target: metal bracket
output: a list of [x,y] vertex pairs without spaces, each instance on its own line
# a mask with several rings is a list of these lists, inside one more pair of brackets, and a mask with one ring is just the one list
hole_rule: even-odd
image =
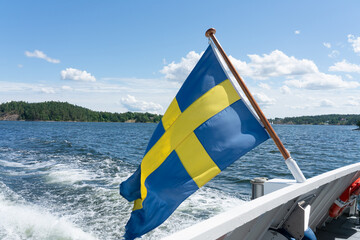
[[295,199],[293,200],[294,204],[288,209],[287,213],[281,221],[277,224],[276,229],[280,229],[282,228],[284,223],[289,217],[292,213],[299,203],[301,203],[302,206],[309,205],[311,205],[313,201],[314,201],[316,196],[315,194],[312,194],[310,195],[300,199]]
[[295,208],[290,215],[286,220],[283,225],[283,228],[295,238],[300,240],[304,237],[304,233],[308,227],[309,223],[310,213],[311,209],[311,205],[308,204],[307,205],[305,201],[300,201],[302,202],[298,202]]

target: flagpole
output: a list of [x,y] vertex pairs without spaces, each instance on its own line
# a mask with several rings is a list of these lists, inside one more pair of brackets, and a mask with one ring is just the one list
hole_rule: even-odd
[[212,39],[213,42],[216,46],[226,63],[235,78],[253,107],[260,119],[264,125],[265,129],[266,129],[278,148],[284,158],[286,163],[293,175],[295,179],[299,182],[303,182],[306,180],[304,176],[294,160],[293,160],[274,130],[257,103],[245,84],[243,80],[236,70],[232,63],[230,61],[220,44],[217,40],[215,36],[216,30],[213,28],[211,28],[206,31],[205,36]]

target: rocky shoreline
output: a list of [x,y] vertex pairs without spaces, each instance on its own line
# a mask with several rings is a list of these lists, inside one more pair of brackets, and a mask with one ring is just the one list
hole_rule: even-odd
[[19,115],[17,114],[5,114],[1,116],[0,117],[0,121],[15,121],[19,120]]

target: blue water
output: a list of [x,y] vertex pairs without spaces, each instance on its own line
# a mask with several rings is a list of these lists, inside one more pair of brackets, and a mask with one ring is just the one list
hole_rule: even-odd
[[[119,183],[128,178],[136,169],[141,160],[148,141],[156,124],[106,123],[21,122],[0,122],[0,239],[120,239],[124,232],[124,227],[130,215],[132,204],[123,199],[118,192]],[[268,140],[229,167],[183,203],[163,225],[146,235],[143,239],[157,239],[207,218],[220,213],[249,200],[251,188],[249,180],[255,177],[282,178],[292,178],[272,140]],[[360,162],[360,131],[352,131],[355,126],[296,126],[274,125],[275,130],[302,170],[307,178],[353,163]]]

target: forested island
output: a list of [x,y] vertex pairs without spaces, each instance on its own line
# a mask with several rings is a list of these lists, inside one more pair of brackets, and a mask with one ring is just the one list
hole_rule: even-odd
[[[161,119],[162,115],[147,113],[129,112],[121,113],[99,112],[65,102],[58,102],[54,101],[35,103],[29,103],[22,101],[14,101],[0,104],[0,120],[6,120],[43,121],[65,121],[88,122],[151,122],[158,123]],[[269,119],[272,124],[321,125],[358,125],[360,130],[360,115],[352,114],[340,115],[342,114],[331,114],[327,115],[309,116],[279,118]]]
[[289,117],[281,118],[269,119],[270,122],[274,124],[286,124],[307,125],[358,125],[360,128],[360,115],[352,114],[331,114],[327,115],[308,116],[294,117]]
[[148,122],[159,122],[162,116],[157,114],[146,113],[130,112],[121,113],[99,112],[65,102],[58,102],[54,101],[35,103],[29,103],[22,101],[13,101],[1,104],[0,105],[0,120],[10,120],[17,121],[15,120],[36,121],[65,121],[88,122],[139,122],[143,123]]

